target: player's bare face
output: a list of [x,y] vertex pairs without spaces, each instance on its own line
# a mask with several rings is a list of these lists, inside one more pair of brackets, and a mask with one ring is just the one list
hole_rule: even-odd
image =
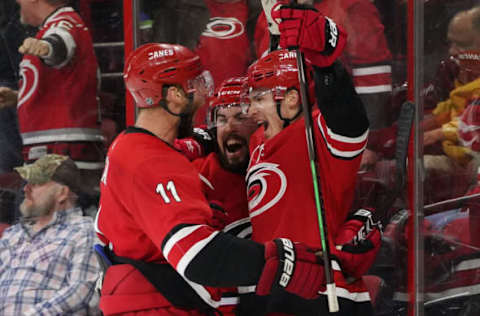
[[274,99],[273,94],[271,90],[267,90],[261,91],[253,91],[250,95],[250,106],[248,111],[248,115],[260,126],[264,126],[264,136],[268,139],[273,137],[282,131],[283,127],[283,122],[277,114],[276,103]]
[[24,199],[19,208],[23,218],[28,219],[34,219],[48,215],[53,211],[56,204],[56,198],[58,187],[56,183],[50,182],[42,184],[27,184],[24,189],[25,193]]
[[229,170],[244,171],[239,169],[246,167],[248,165],[249,151],[248,144],[251,135],[257,127],[256,123],[242,111],[241,106],[234,106],[230,107],[220,107],[217,112],[216,116],[217,140],[222,162]]

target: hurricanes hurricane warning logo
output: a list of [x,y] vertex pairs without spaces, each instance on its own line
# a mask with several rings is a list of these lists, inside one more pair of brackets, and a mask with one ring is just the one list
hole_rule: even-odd
[[37,67],[29,60],[27,59],[20,62],[20,75],[21,79],[20,84],[20,89],[18,95],[18,100],[17,107],[19,107],[25,103],[33,94],[36,90],[39,82],[39,75]]
[[287,180],[283,171],[278,168],[278,164],[264,162],[255,165],[248,170],[246,181],[247,185],[248,206],[251,218],[260,214],[266,211],[272,207],[282,198],[285,193],[287,185]]
[[237,37],[244,33],[244,26],[237,18],[231,17],[217,17],[210,19],[206,26],[206,28],[202,35],[208,37],[213,37],[221,39],[229,39]]

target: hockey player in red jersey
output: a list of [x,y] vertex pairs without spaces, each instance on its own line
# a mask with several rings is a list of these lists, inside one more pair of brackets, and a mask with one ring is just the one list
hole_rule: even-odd
[[[208,127],[215,134],[216,150],[204,157],[194,160],[193,164],[198,168],[202,182],[202,188],[205,196],[211,205],[223,207],[214,211],[219,225],[228,226],[227,230],[236,230],[236,235],[242,238],[247,238],[251,236],[251,227],[248,215],[248,201],[247,203],[245,177],[249,159],[249,149],[248,145],[251,134],[256,130],[257,124],[244,112],[248,100],[245,96],[246,77],[236,77],[224,80],[209,103]],[[235,307],[238,301],[238,294],[236,289],[225,289],[221,296],[224,302],[219,310],[225,315],[233,315]]]
[[249,159],[249,151],[248,144],[251,134],[256,130],[257,126],[253,120],[244,113],[242,106],[246,106],[245,90],[245,78],[239,77],[225,80],[209,103],[209,127],[216,133],[217,149],[205,157],[197,159],[193,163],[198,169],[202,177],[203,187],[207,200],[220,202],[227,213],[226,224],[244,218],[248,218],[248,209],[246,195],[245,175]]
[[[97,121],[98,117],[97,93],[97,63],[88,29],[73,8],[68,6],[69,1],[61,1],[46,0],[30,1],[18,0],[22,22],[39,28],[35,38],[27,38],[19,49],[24,56],[20,66],[20,88],[18,92],[4,89],[0,92],[0,106],[17,104],[19,125],[24,147],[24,161],[32,161],[47,153],[55,153],[68,155],[75,161],[80,169],[98,171],[97,183],[103,168],[102,137]],[[2,100],[11,100],[10,104],[5,104]]]
[[[380,245],[380,232],[373,224],[371,213],[366,210],[360,210],[348,218],[354,192],[356,174],[368,136],[368,120],[361,101],[346,70],[335,60],[341,53],[345,43],[345,33],[331,21],[315,11],[300,7],[283,7],[276,13],[282,20],[280,26],[280,46],[285,47],[298,46],[312,64],[306,67],[309,81],[310,103],[315,102],[319,109],[313,112],[314,134],[317,144],[319,181],[324,203],[330,248],[335,258],[333,267],[340,307],[339,315],[372,315],[369,293],[364,286],[361,277],[372,264]],[[248,113],[260,126],[250,140],[250,163],[247,173],[247,192],[253,240],[263,242],[281,236],[305,243],[310,246],[321,248],[321,244],[306,145],[300,97],[296,55],[294,51],[280,50],[269,53],[250,66],[248,72],[249,95],[251,103]],[[317,311],[328,312],[325,295],[315,307],[305,305],[305,313],[313,315]],[[240,308],[255,310],[259,300],[251,297],[245,304],[240,304]],[[358,231],[364,231],[361,243],[354,241]],[[263,294],[265,289],[260,282],[256,290],[257,295]],[[354,256],[351,249],[356,249]]]
[[[134,51],[126,61],[124,76],[126,87],[133,96],[139,109],[135,126],[128,128],[117,137],[108,150],[105,170],[101,180],[101,202],[96,221],[96,231],[113,263],[106,271],[103,283],[100,307],[105,315],[212,315],[215,309],[221,305],[219,290],[205,286],[226,287],[255,285],[261,280],[269,300],[288,294],[308,302],[317,295],[322,283],[323,269],[313,251],[303,244],[284,239],[277,239],[263,244],[236,237],[211,226],[212,212],[202,192],[199,175],[194,166],[172,146],[183,125],[199,105],[199,92],[203,91],[199,56],[182,46],[170,44],[147,44]],[[289,284],[282,282],[281,276],[287,265],[296,269],[288,271]],[[296,312],[302,306],[291,299],[282,299]],[[266,250],[272,254],[265,259]]]

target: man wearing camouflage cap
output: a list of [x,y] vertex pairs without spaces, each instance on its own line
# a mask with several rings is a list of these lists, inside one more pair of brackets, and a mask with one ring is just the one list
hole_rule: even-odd
[[82,191],[78,179],[79,170],[71,159],[65,156],[49,153],[32,164],[14,169],[26,180],[24,200],[20,206],[21,218],[19,223],[7,229],[0,240],[0,315],[98,315],[98,295],[94,288],[100,269],[93,250],[95,235],[91,218],[82,216],[82,210],[76,206],[77,194]]

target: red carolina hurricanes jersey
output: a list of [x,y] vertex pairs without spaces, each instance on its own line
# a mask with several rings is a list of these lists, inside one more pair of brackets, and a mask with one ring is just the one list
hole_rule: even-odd
[[[241,76],[245,75],[248,66],[251,59],[250,48],[250,43],[246,31],[246,26],[248,15],[247,0],[242,0],[235,2],[220,2],[216,0],[206,0],[205,2],[209,10],[210,18],[205,29],[201,35],[196,50],[205,69],[210,71],[216,84],[218,84],[229,78]],[[195,119],[195,124],[205,124],[205,119],[207,106],[198,110]]]
[[[315,205],[312,180],[305,137],[304,122],[303,118],[289,126],[274,137],[267,140],[263,138],[263,127],[256,131],[250,142],[250,164],[247,174],[247,179],[250,216],[253,230],[252,239],[256,241],[263,242],[280,237],[288,238],[317,248],[321,245],[318,226],[313,224],[318,222]],[[350,209],[354,194],[356,174],[367,138],[367,132],[357,139],[335,134],[327,127],[322,115],[317,109],[313,116],[315,124],[315,135],[317,143],[318,164],[324,203],[329,234],[335,237],[338,228],[343,224]]]
[[[202,194],[199,175],[189,160],[172,147],[144,129],[130,127],[116,138],[110,147],[106,160],[106,165],[101,181],[101,199],[96,221],[96,230],[100,240],[111,248],[117,255],[147,262],[168,262],[183,276],[186,268],[192,259],[218,233],[206,224],[213,215],[205,198]],[[214,290],[209,292],[206,288],[193,282],[187,281],[207,303],[217,308],[219,296]]]
[[229,221],[227,224],[240,219],[248,217],[248,209],[246,193],[245,175],[243,174],[233,173],[222,168],[219,161],[216,153],[211,153],[206,157],[197,159],[193,162],[199,171],[202,179],[203,191],[208,201],[216,201],[220,202],[227,212]]
[[[259,242],[265,242],[279,237],[288,238],[297,242],[303,242],[312,247],[321,248],[321,244],[314,198],[312,179],[305,136],[304,120],[302,118],[287,127],[271,139],[263,139],[263,127],[256,131],[250,141],[250,165],[247,172],[247,190],[250,216],[252,227],[252,240]],[[356,174],[367,139],[368,131],[354,138],[334,133],[327,125],[319,110],[313,112],[314,132],[316,140],[321,192],[323,196],[329,240],[331,243],[335,238],[338,230],[347,217],[354,194]],[[351,283],[347,283],[337,263],[332,263],[338,296],[361,304],[369,301],[369,296],[361,280]]]
[[[391,81],[391,66],[389,65],[391,56],[384,33],[384,27],[381,22],[378,11],[374,5],[368,0],[323,0],[323,1],[315,3],[315,7],[323,14],[331,18],[347,32],[348,36],[347,41],[347,45],[343,54],[342,60],[346,67],[351,71],[357,93],[361,95],[366,94],[389,92],[392,90]],[[262,12],[258,19],[255,34],[255,46],[257,56],[262,56],[269,48],[270,41],[265,16]]]
[[89,32],[78,14],[70,7],[62,7],[48,17],[36,35],[37,40],[53,34],[60,36],[66,44],[67,50],[67,59],[65,63],[55,67],[48,66],[38,57],[31,55],[25,55],[20,65],[20,72],[21,76],[18,100],[18,113],[19,123],[24,145],[32,145],[42,143],[85,141],[101,141],[102,137],[97,125],[98,114],[96,97],[97,81],[97,64]]

